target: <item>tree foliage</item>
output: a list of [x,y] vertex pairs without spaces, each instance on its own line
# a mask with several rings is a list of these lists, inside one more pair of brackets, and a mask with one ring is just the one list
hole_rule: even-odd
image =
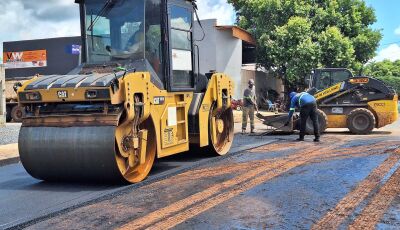
[[371,63],[366,66],[364,70],[364,75],[371,76],[382,80],[387,84],[391,86],[396,90],[399,95],[400,93],[400,60],[395,61],[393,62],[389,60],[385,60],[381,62],[379,62]]
[[257,53],[257,60],[258,64],[268,69],[278,72],[281,76],[285,76],[288,83],[295,85],[302,81],[310,72],[312,68],[321,67],[346,67],[356,70],[361,69],[364,64],[375,56],[375,51],[382,37],[381,32],[368,27],[376,21],[374,10],[366,5],[363,0],[228,0],[234,7],[237,12],[237,21],[238,25],[252,33],[257,39],[258,44]]

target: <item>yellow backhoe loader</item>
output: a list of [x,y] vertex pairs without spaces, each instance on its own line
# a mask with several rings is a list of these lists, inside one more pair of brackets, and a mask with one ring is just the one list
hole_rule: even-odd
[[[395,90],[376,78],[364,76],[354,76],[349,70],[342,68],[326,68],[314,70],[309,83],[309,93],[313,94],[317,101],[319,112],[319,120],[320,126],[323,132],[326,128],[348,128],[353,134],[370,134],[374,128],[380,128],[393,123],[398,119],[398,111],[397,107],[398,101],[398,96]],[[312,129],[311,122],[307,122],[307,129],[310,133]]]
[[[322,133],[328,128],[347,128],[354,134],[370,134],[374,128],[380,128],[393,123],[398,120],[398,96],[395,90],[376,78],[364,76],[354,76],[349,70],[342,68],[325,68],[313,70],[311,77],[307,81],[309,88],[307,92],[311,94],[316,98],[318,107],[317,113],[320,131]],[[296,118],[291,126],[282,126],[287,120],[287,114],[282,115],[264,116],[258,114],[258,117],[263,120],[266,125],[275,127],[285,131],[300,130],[300,120]],[[306,125],[306,132],[312,134],[314,129],[310,118]]]
[[189,146],[197,148],[204,147],[217,155],[225,155],[231,147],[234,134],[233,116],[231,102],[234,84],[230,78],[222,73],[211,73],[206,76],[199,75],[198,64],[199,54],[194,43],[192,31],[196,6],[195,1],[175,0],[76,0],[80,7],[82,40],[82,50],[83,64],[68,75],[41,76],[25,82],[18,92],[19,103],[26,109],[19,138],[19,148],[21,161],[26,170],[35,178],[50,181],[98,181],[135,183],[144,180],[149,173],[156,158],[160,158],[190,150]]

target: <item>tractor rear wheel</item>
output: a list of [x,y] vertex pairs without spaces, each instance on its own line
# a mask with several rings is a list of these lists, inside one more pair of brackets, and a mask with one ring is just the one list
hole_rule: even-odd
[[347,126],[352,133],[354,134],[365,135],[371,133],[375,126],[376,122],[376,120],[374,114],[369,110],[365,108],[359,108],[351,111],[347,119]]
[[11,116],[13,121],[16,122],[22,122],[22,119],[25,115],[25,108],[20,107],[20,106],[17,105],[13,107],[11,111]]
[[[327,121],[328,119],[326,114],[321,110],[317,109],[317,113],[319,128],[319,132],[320,134],[324,133],[327,127]],[[307,119],[306,128],[306,133],[310,135],[314,134],[313,124],[311,119],[309,118]]]

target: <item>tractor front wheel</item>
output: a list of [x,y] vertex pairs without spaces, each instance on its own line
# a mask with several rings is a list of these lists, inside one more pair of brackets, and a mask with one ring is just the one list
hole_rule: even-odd
[[365,135],[371,133],[375,126],[376,122],[376,120],[374,115],[370,110],[363,108],[359,108],[351,111],[347,119],[347,125],[350,131],[354,134]]

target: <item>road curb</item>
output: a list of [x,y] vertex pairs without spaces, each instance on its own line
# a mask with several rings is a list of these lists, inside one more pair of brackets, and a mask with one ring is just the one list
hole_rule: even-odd
[[12,164],[19,163],[20,161],[20,157],[14,157],[12,158],[11,158],[0,160],[0,167],[6,166]]
[[261,146],[267,145],[278,141],[279,140],[269,140],[261,143],[246,145],[238,147],[228,154],[223,156],[213,158],[203,159],[185,167],[180,168],[167,171],[168,172],[161,173],[142,182],[118,188],[111,192],[107,194],[101,195],[98,197],[57,211],[43,214],[42,216],[31,219],[21,220],[17,222],[10,226],[3,226],[7,229],[22,229],[43,221],[56,217],[74,210],[82,207],[110,199],[114,197],[126,194],[134,190],[157,182],[177,175],[202,166],[208,164],[220,162],[220,161],[234,157],[244,153],[249,150],[257,148]]

